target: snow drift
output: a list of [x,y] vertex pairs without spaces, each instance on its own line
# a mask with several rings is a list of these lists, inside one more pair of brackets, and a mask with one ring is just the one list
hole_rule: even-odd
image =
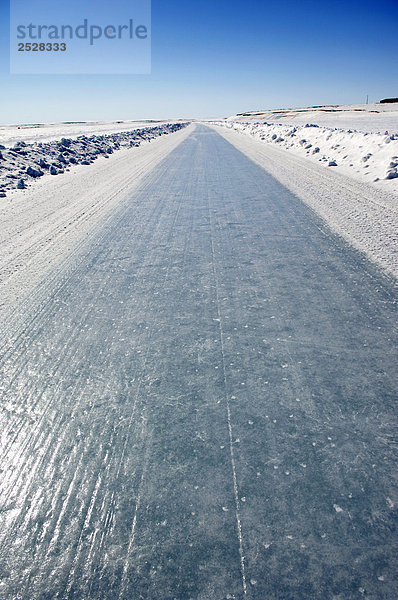
[[66,171],[73,165],[90,165],[100,156],[107,158],[114,152],[122,148],[138,147],[143,141],[150,141],[157,137],[175,132],[187,126],[187,123],[178,122],[120,132],[101,135],[81,135],[74,139],[68,137],[53,141],[33,143],[28,144],[22,140],[17,142],[10,148],[0,145],[0,197],[6,197],[7,191],[14,189],[24,189],[33,181],[46,174],[57,175]]
[[322,127],[316,124],[290,125],[277,123],[224,120],[225,121],[215,121],[211,124],[221,125],[227,128],[250,135],[264,142],[295,153],[328,168],[336,168],[345,174],[366,182],[376,182],[382,180],[396,180],[393,185],[394,189],[398,187],[398,133],[371,133],[347,129]]

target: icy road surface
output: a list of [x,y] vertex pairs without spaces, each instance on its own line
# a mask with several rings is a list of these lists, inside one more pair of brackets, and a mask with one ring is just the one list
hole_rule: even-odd
[[397,596],[395,451],[396,447],[396,338],[393,285],[359,254],[331,232],[311,210],[214,131],[199,125],[143,182],[92,243],[76,269],[65,272],[21,331],[10,332],[1,358],[1,410],[0,599],[5,600],[245,600],[395,600]]

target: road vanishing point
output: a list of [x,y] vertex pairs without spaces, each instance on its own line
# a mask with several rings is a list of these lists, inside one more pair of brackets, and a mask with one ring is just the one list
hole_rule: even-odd
[[201,124],[143,179],[128,203],[119,207],[87,246],[77,262],[52,281],[42,302],[3,343],[0,363],[2,419],[1,429],[0,562],[0,599],[9,600],[394,600],[398,597],[396,516],[397,342],[395,291],[393,282],[336,234],[306,205],[212,129]]

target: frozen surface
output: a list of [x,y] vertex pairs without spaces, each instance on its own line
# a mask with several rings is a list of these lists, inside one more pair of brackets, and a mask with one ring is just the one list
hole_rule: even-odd
[[46,292],[22,324],[7,322],[3,330],[1,369],[1,445],[0,598],[97,600],[115,598],[218,600],[222,599],[395,600],[397,583],[395,526],[398,495],[394,477],[397,380],[395,310],[392,284],[360,254],[326,228],[318,216],[288,190],[213,131],[200,126],[177,146],[137,187],[80,254],[80,261],[43,283]]
[[282,124],[297,125],[303,125],[310,123],[329,128],[353,129],[364,132],[375,133],[385,133],[386,129],[390,133],[398,133],[398,103],[384,104],[374,103],[366,105],[326,106],[295,109],[290,109],[255,111],[241,114],[229,118],[229,120],[278,122]]

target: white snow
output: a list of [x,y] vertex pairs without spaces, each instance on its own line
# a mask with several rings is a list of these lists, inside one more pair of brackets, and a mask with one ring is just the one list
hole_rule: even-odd
[[18,142],[23,141],[26,143],[47,142],[58,140],[62,137],[74,139],[81,135],[98,135],[123,132],[137,129],[165,124],[167,122],[147,121],[128,121],[94,122],[78,122],[35,124],[7,125],[0,125],[0,144],[7,146],[11,146]]
[[[294,150],[278,143],[261,140],[257,133],[247,136],[248,126],[224,121],[220,124],[213,124],[214,129],[238,149],[263,168],[321,216],[330,228],[375,262],[388,274],[398,277],[398,185],[398,178],[368,183],[370,177],[353,175],[354,168],[332,167],[324,166],[303,149],[298,149],[296,142]],[[368,144],[374,136],[358,137],[351,139],[348,132],[336,131],[334,135],[339,136],[341,145],[346,144],[347,152],[351,152],[351,156],[369,154],[369,145],[357,151],[356,146],[360,138]],[[390,158],[398,155],[397,140],[384,141],[387,136],[378,136],[381,156],[385,157],[386,147],[388,154],[393,147]],[[317,136],[323,135],[321,128],[303,128],[309,138],[308,131]],[[378,160],[379,167],[373,166],[372,169],[380,168],[385,158]]]
[[342,173],[359,180],[373,183],[383,180],[389,181],[389,189],[398,191],[398,134],[370,133],[338,128],[333,129],[309,124],[294,126],[276,123],[241,122],[228,120],[215,123],[239,132],[247,134],[266,143],[289,151],[330,169],[335,169]]
[[76,138],[63,138],[53,141],[27,143],[22,139],[10,148],[0,144],[0,197],[5,197],[11,188],[24,189],[36,180],[46,174],[57,175],[77,164],[88,166],[99,157],[109,158],[109,155],[123,147],[135,148],[144,142],[152,140],[159,136],[169,134],[186,126],[186,123],[177,122],[147,127],[141,127],[120,132],[116,132],[86,135],[81,135]]
[[398,103],[384,104],[375,103],[371,104],[338,106],[326,106],[292,109],[268,110],[245,113],[231,117],[227,120],[236,121],[263,121],[293,125],[304,125],[308,123],[330,128],[354,129],[359,131],[371,133],[376,132],[384,133],[387,129],[391,133],[398,133]]
[[33,293],[41,295],[46,293],[46,286],[51,286],[51,279],[59,268],[67,269],[78,259],[80,249],[112,215],[116,207],[121,206],[131,198],[131,193],[146,174],[163,160],[192,130],[191,126],[171,134],[158,137],[150,143],[146,143],[134,148],[123,148],[109,156],[108,160],[98,160],[86,168],[71,164],[70,170],[55,177],[42,177],[26,190],[13,189],[7,193],[7,197],[0,199],[0,210],[2,217],[0,236],[0,319],[19,318],[19,313],[14,310],[15,305],[21,314],[28,312]]

